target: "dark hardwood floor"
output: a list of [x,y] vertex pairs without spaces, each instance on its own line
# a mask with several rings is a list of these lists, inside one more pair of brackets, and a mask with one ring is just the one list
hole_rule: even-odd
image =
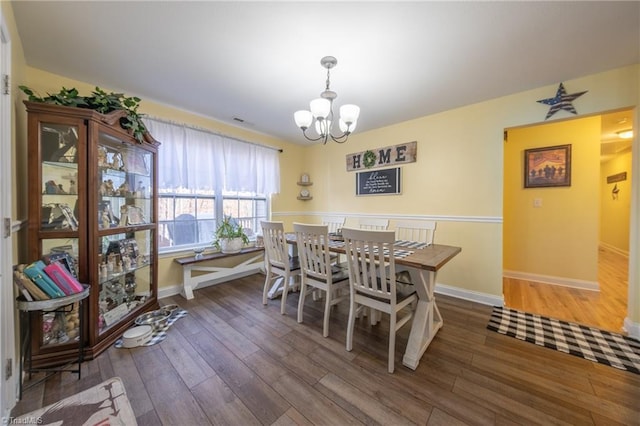
[[110,348],[94,360],[84,363],[82,380],[69,373],[59,374],[28,390],[14,410],[14,415],[25,413],[96,385],[110,377],[121,376],[139,425],[310,425],[381,424],[460,425],[465,424],[488,425],[540,424],[595,425],[640,424],[640,375],[622,371],[491,332],[486,329],[492,307],[443,296],[436,297],[445,322],[414,372],[401,364],[409,330],[407,325],[399,332],[396,347],[396,369],[394,374],[387,374],[387,320],[373,327],[361,318],[357,323],[353,352],[345,352],[345,327],[348,311],[347,303],[333,309],[329,338],[322,338],[322,302],[308,299],[304,324],[295,322],[298,293],[289,293],[287,315],[279,315],[279,299],[270,301],[266,307],[261,304],[263,275],[256,275],[195,291],[195,300],[187,301],[178,296],[161,300],[162,304],[177,303],[190,313],[170,327],[166,340],[154,346],[129,349]]

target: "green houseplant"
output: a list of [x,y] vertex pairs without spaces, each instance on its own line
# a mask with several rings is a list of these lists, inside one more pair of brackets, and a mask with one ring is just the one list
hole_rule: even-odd
[[230,215],[225,215],[222,221],[215,231],[213,246],[218,249],[220,249],[222,253],[236,253],[240,251],[244,245],[249,243],[249,239],[242,226],[235,221]]
[[137,97],[128,97],[121,93],[108,93],[97,86],[90,96],[81,96],[76,88],[68,89],[63,87],[59,93],[55,94],[48,93],[46,97],[41,97],[28,87],[22,85],[18,87],[28,96],[28,100],[32,102],[38,102],[80,108],[91,109],[103,114],[107,114],[116,111],[123,111],[124,116],[120,118],[120,126],[124,129],[130,131],[134,138],[140,143],[144,143],[147,130],[142,120],[142,115],[138,111],[139,104],[141,99]]

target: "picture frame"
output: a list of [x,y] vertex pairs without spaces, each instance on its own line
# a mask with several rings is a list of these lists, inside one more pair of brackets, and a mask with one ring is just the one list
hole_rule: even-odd
[[528,149],[524,150],[524,188],[553,187],[571,186],[571,144]]

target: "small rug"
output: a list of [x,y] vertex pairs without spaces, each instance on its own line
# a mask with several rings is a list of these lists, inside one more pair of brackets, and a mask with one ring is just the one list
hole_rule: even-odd
[[502,307],[494,307],[490,321],[487,326],[488,329],[505,335],[576,356],[592,361],[635,373],[640,375],[640,341],[618,334],[578,324]]
[[11,424],[22,424],[68,426],[73,425],[98,425],[102,426],[111,425],[137,425],[136,417],[128,400],[124,386],[119,377],[114,377],[98,385],[48,406],[11,419]]
[[[182,318],[187,315],[188,312],[185,310],[180,308],[175,311],[172,316],[168,319],[167,324],[163,327],[159,329],[154,331],[151,338],[148,342],[140,346],[150,346],[162,342],[167,336],[167,332],[170,326],[175,323],[178,319]],[[113,344],[117,348],[122,348],[123,344],[122,338],[120,338]]]

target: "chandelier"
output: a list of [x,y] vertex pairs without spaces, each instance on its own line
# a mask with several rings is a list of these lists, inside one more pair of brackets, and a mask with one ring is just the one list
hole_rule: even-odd
[[[306,139],[313,141],[322,140],[324,145],[330,139],[338,143],[343,143],[347,141],[349,135],[355,130],[360,110],[358,106],[351,104],[345,104],[340,107],[340,115],[338,124],[341,134],[337,135],[332,133],[332,124],[334,121],[333,102],[337,95],[335,92],[330,90],[330,70],[337,65],[337,58],[330,56],[326,56],[319,61],[323,67],[327,69],[326,89],[320,94],[320,98],[315,99],[310,102],[310,110],[302,110],[295,112],[294,119],[297,126],[300,127]],[[310,137],[307,133],[307,129],[315,122],[316,137]]]

